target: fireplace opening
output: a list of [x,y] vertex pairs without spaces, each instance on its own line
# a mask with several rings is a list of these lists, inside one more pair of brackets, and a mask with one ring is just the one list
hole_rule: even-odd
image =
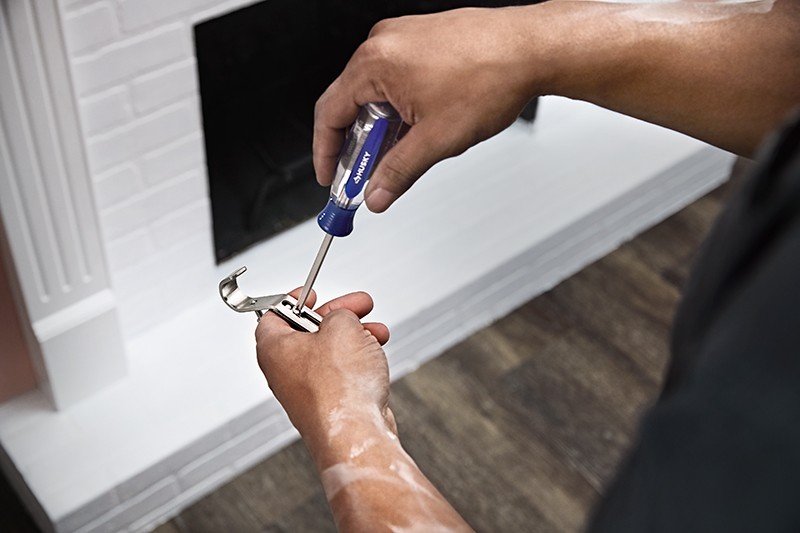
[[[194,31],[212,212],[215,253],[218,263],[278,233],[315,216],[327,200],[328,191],[315,182],[311,154],[314,103],[343,68],[349,58],[377,21],[389,17],[436,12],[459,7],[492,7],[535,2],[439,0],[399,0],[395,1],[355,0],[267,0],[197,25]],[[532,121],[536,101],[521,116]]]

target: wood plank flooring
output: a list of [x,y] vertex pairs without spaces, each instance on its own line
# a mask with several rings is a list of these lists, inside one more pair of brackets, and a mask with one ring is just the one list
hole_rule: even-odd
[[[718,211],[728,188],[723,186],[496,323],[485,328],[392,386],[392,406],[399,422],[402,442],[423,470],[478,532],[578,532],[635,434],[638,418],[657,395],[667,358],[668,335],[673,311],[697,248]],[[320,485],[303,444],[298,441],[183,511],[180,515],[156,529],[156,533],[253,532],[265,533],[334,532],[334,526]],[[10,499],[0,490],[0,509],[8,509]]]

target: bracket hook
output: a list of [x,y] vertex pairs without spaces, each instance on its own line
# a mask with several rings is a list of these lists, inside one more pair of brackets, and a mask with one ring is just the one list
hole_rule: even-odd
[[247,267],[241,267],[221,281],[219,285],[219,292],[222,299],[232,310],[240,313],[255,312],[259,320],[267,312],[272,311],[285,320],[294,328],[301,331],[312,332],[318,331],[322,318],[315,312],[305,307],[300,310],[294,310],[297,300],[288,294],[284,294],[256,297],[250,297],[243,292],[238,285],[238,277],[247,271]]

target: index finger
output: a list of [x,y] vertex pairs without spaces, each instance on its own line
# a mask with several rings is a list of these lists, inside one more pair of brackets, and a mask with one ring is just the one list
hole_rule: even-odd
[[314,127],[312,147],[313,163],[317,180],[320,185],[329,186],[332,182],[335,171],[335,167],[345,138],[345,129],[356,119],[358,112],[358,107],[351,101],[349,105],[337,102],[336,88],[337,78],[318,100],[315,106]]
[[354,292],[339,297],[320,306],[316,311],[320,316],[324,316],[333,311],[339,309],[347,309],[356,315],[359,319],[363,318],[373,310],[374,304],[371,296],[364,292]]
[[386,96],[380,93],[374,80],[367,74],[360,74],[364,69],[358,66],[357,51],[342,73],[326,90],[320,97],[315,105],[314,128],[312,147],[313,160],[317,181],[322,185],[327,186],[331,184],[347,129],[355,121],[362,106],[370,102],[387,101]]

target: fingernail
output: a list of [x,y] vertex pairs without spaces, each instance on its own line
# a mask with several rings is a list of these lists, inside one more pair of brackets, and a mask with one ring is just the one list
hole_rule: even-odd
[[398,197],[398,195],[382,188],[378,188],[370,192],[366,198],[367,208],[374,213],[380,213],[386,210]]

